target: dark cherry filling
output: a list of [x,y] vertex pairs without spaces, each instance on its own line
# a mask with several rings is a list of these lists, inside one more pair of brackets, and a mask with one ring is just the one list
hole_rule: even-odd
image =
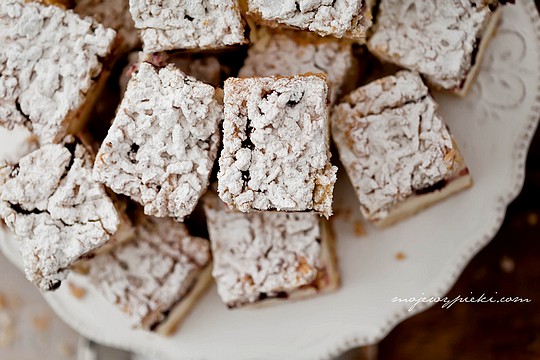
[[422,195],[442,190],[445,187],[451,182],[463,176],[465,176],[469,174],[469,172],[468,168],[464,168],[456,175],[449,179],[443,180],[440,181],[431,186],[421,189],[416,190],[415,193],[417,195]]
[[416,190],[415,193],[417,195],[422,195],[442,190],[448,183],[448,181],[446,180],[441,180],[433,185],[422,189]]
[[280,292],[275,293],[277,294],[271,295],[270,296],[266,293],[260,293],[258,301],[263,301],[263,300],[275,298],[280,299],[286,299],[289,297],[287,293],[282,291]]

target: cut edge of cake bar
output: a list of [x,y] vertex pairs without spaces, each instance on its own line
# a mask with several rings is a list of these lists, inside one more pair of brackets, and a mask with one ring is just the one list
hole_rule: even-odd
[[446,180],[448,183],[443,189],[434,191],[424,194],[415,195],[397,204],[383,220],[373,222],[377,227],[382,228],[388,227],[400,221],[413,216],[439,202],[448,198],[453,195],[471,187],[474,184],[472,178],[468,172],[464,172],[463,175],[459,175]]
[[453,161],[456,169],[453,175],[426,189],[423,189],[415,194],[397,203],[389,212],[385,218],[373,222],[377,227],[382,228],[388,227],[414,215],[452,196],[473,186],[473,179],[466,165],[455,140],[451,134],[453,146],[453,153],[446,154],[453,157]]
[[[437,111],[437,106],[418,74],[407,71],[400,71],[395,75],[380,79],[357,89],[344,98],[344,102],[334,108],[331,120],[332,125],[334,142],[339,151],[340,158],[348,174],[354,164],[363,161],[352,151],[353,139],[349,137],[354,126],[352,122],[369,115],[378,115],[388,109],[395,109],[405,105],[418,102],[427,99],[431,101],[435,111],[434,115],[440,117]],[[444,162],[448,167],[448,173],[439,181],[425,188],[419,189],[413,189],[413,193],[401,200],[397,200],[392,204],[383,208],[388,213],[381,217],[379,211],[372,213],[361,204],[360,209],[363,217],[378,227],[386,227],[411,216],[455,194],[472,186],[473,181],[455,140],[453,136],[447,130],[451,145],[444,157]],[[399,77],[415,83],[400,91],[391,91],[392,85],[396,89],[395,83]],[[352,184],[359,199],[364,195],[354,180],[358,175],[349,175]],[[384,91],[388,97],[378,102],[378,91]],[[351,114],[354,114],[355,119],[350,121]],[[370,95],[375,96],[375,100],[370,99]],[[374,86],[380,86],[379,90]],[[385,100],[390,102],[385,104]],[[444,127],[444,122],[441,118]]]
[[[320,252],[318,258],[320,262],[317,268],[317,273],[312,282],[293,289],[286,292],[279,292],[273,295],[268,295],[259,291],[259,298],[254,301],[245,300],[231,301],[229,302],[222,300],[229,309],[246,308],[254,308],[263,307],[280,304],[290,300],[300,300],[312,298],[316,296],[332,293],[340,288],[341,284],[341,277],[339,269],[335,235],[330,221],[322,219],[316,219],[320,230]],[[273,215],[278,215],[283,213],[273,211],[261,213],[244,213],[227,208],[226,204],[221,201],[214,190],[208,192],[203,198],[203,206],[206,214],[214,257],[216,257],[215,243],[216,239],[212,239],[213,228],[211,223],[215,222],[220,212],[230,213],[234,213],[247,219],[254,216]]]
[[[491,41],[495,36],[502,17],[502,7],[498,5],[498,8],[493,12],[484,32],[482,35],[480,43],[476,54],[473,60],[473,63],[469,71],[461,88],[453,92],[457,95],[463,98],[468,94],[475,82],[479,73],[487,50]],[[440,90],[446,90],[440,88]]]
[[199,301],[213,283],[212,272],[212,264],[210,263],[202,269],[198,275],[194,285],[189,291],[189,294],[186,296],[179,302],[171,308],[165,320],[158,324],[154,331],[160,335],[169,336],[176,332],[182,323],[195,307]]

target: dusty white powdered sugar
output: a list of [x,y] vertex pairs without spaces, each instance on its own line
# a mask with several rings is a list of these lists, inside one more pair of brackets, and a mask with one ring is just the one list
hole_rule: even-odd
[[56,6],[44,6],[40,4],[21,0],[2,0],[0,7],[0,124],[11,129],[16,125],[24,125],[33,131],[40,139],[41,143],[60,142],[67,128],[66,118],[70,112],[76,111],[84,102],[85,96],[102,70],[101,58],[108,55],[116,35],[114,30],[107,29],[88,18],[82,19],[71,11],[65,11]]
[[238,4],[236,0],[129,0],[131,13],[137,28],[141,30],[141,35],[143,42],[143,48],[145,52],[154,52],[178,49],[211,48],[219,48],[229,45],[240,44],[245,42],[243,26]]
[[76,4],[74,8],[75,12],[82,16],[92,16],[98,22],[109,28],[116,30],[123,45],[126,51],[131,50],[139,46],[141,41],[130,13],[129,8],[129,0],[76,0]]
[[217,155],[217,150],[220,139],[219,125],[222,119],[222,107],[215,97],[216,91],[213,87],[187,76],[172,65],[158,69],[147,63],[142,63],[137,72],[132,75],[126,92],[113,123],[97,155],[94,168],[94,176],[117,193],[127,195],[144,206],[146,214],[161,217],[173,217],[180,221],[192,212],[208,185],[210,173]]
[[332,210],[332,197],[337,168],[333,167],[330,162],[328,120],[327,115],[327,85],[325,80],[319,76],[297,76],[289,78],[279,78],[275,77],[238,79],[230,78],[225,82],[224,97],[224,128],[223,150],[219,160],[218,187],[219,195],[227,204],[242,211],[259,210],[302,211],[316,211],[330,217]]
[[162,219],[140,216],[135,225],[135,239],[106,254],[99,255],[89,261],[89,277],[105,298],[129,314],[135,325],[150,329],[165,319],[165,312],[181,301],[189,292],[202,268],[210,263],[210,246],[208,240],[190,236],[185,226],[170,219]]
[[23,260],[27,278],[43,290],[50,290],[58,287],[67,274],[68,268],[77,260],[86,254],[106,243],[117,230],[119,223],[119,216],[112,202],[101,185],[91,179],[92,163],[86,149],[69,136],[65,140],[66,144],[48,144],[23,157],[16,166],[1,166],[0,171],[0,216],[15,234]]
[[266,297],[278,296],[282,292],[292,292],[315,281],[320,265],[320,252],[321,254],[319,220],[317,215],[306,213],[280,213],[274,212],[246,213],[228,211],[218,198],[205,197],[205,209],[213,253],[213,274],[220,297],[228,306],[233,307],[246,303],[251,303]]
[[473,64],[473,56],[485,29],[493,13],[485,1],[455,0],[383,0],[380,5],[377,23],[375,27],[375,31],[368,43],[369,49],[382,59],[424,74],[431,83],[443,89],[454,90],[461,88]]
[[279,1],[271,0],[248,0],[249,14],[254,14],[264,20],[269,21],[274,21],[289,26],[311,31],[316,32],[323,36],[332,35],[340,38],[343,37],[359,39],[365,37],[367,29],[371,26],[371,16],[366,1],[360,0],[283,0]]
[[370,220],[383,219],[397,202],[413,195],[415,191],[431,186],[453,174],[453,157],[447,156],[454,147],[449,133],[437,111],[438,106],[430,95],[427,88],[417,74],[403,71],[395,75],[378,80],[354,91],[339,105],[334,109],[332,117],[332,133],[342,161],[358,194],[363,214]]
[[121,95],[125,92],[129,80],[132,74],[137,70],[140,63],[147,62],[157,67],[165,67],[169,64],[173,64],[184,73],[206,83],[216,87],[220,86],[222,78],[222,70],[224,71],[228,69],[221,64],[218,58],[214,56],[203,54],[169,53],[163,52],[159,53],[147,54],[143,52],[134,52],[129,54],[128,59],[128,63],[122,72],[119,81]]
[[331,93],[332,102],[338,97],[342,85],[346,82],[348,73],[353,63],[352,44],[349,42],[305,36],[293,31],[278,33],[266,33],[249,49],[248,56],[239,73],[240,77],[277,75],[284,76],[291,76],[309,73],[321,73],[326,74]]

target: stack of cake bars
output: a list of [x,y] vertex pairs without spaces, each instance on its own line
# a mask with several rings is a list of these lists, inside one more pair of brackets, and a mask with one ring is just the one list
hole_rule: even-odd
[[[363,217],[378,226],[390,225],[473,184],[467,167],[427,85],[464,96],[472,83],[500,14],[499,1],[480,0],[434,1],[392,0],[370,1],[169,0],[158,2],[128,0],[26,1],[4,0],[0,5],[0,126],[26,126],[38,144],[28,149],[16,163],[0,162],[0,216],[17,239],[27,278],[44,291],[57,289],[72,269],[85,274],[102,294],[131,317],[135,326],[170,335],[214,279],[220,297],[229,308],[286,301],[334,291],[341,286],[335,244],[328,219],[333,213],[333,194],[338,168],[331,163],[330,143],[333,138],[342,164],[356,191]],[[121,101],[103,141],[91,137],[87,125],[109,75],[119,58],[128,63],[115,85],[121,89]],[[363,75],[356,49],[363,44],[379,59],[405,69],[356,88]],[[230,77],[231,67],[220,62],[220,53],[249,44],[249,50],[237,77]],[[182,222],[200,217],[204,213],[209,240],[191,234],[204,234],[200,223],[189,226]]]

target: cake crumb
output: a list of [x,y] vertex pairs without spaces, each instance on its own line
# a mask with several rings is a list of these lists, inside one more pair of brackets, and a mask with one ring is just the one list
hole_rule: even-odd
[[345,221],[350,221],[352,213],[352,212],[351,208],[347,208],[349,207],[343,209],[343,217]]
[[68,282],[68,287],[71,294],[76,298],[80,300],[84,298],[86,295],[87,291],[86,289],[75,284],[71,282]]
[[501,270],[506,273],[511,273],[514,271],[515,267],[515,261],[511,258],[505,255],[501,258],[500,263]]
[[526,220],[527,218],[527,221],[528,225],[532,227],[537,225],[539,220],[538,214],[532,212],[528,214]]
[[397,252],[395,256],[396,260],[401,261],[406,259],[406,255],[402,252]]
[[75,353],[76,353],[74,348],[73,345],[63,342],[65,343],[60,344],[59,348],[59,352],[65,357],[67,358],[71,358],[74,357]]
[[13,343],[15,339],[15,325],[11,316],[5,311],[0,311],[0,348],[6,348],[10,347]]
[[51,316],[48,314],[44,314],[46,315],[42,315],[34,316],[32,319],[32,324],[35,330],[40,331],[38,332],[43,332],[47,331],[50,327],[51,323]]
[[[24,302],[19,294],[3,294],[3,297],[5,308],[8,308],[12,310],[16,310],[20,308],[24,305]],[[2,310],[1,307],[0,310]]]
[[0,294],[0,310],[4,310],[8,307],[7,306],[6,300],[3,294],[1,292]]
[[356,220],[354,223],[354,232],[356,236],[360,237],[365,235],[365,231],[362,223],[360,220]]

